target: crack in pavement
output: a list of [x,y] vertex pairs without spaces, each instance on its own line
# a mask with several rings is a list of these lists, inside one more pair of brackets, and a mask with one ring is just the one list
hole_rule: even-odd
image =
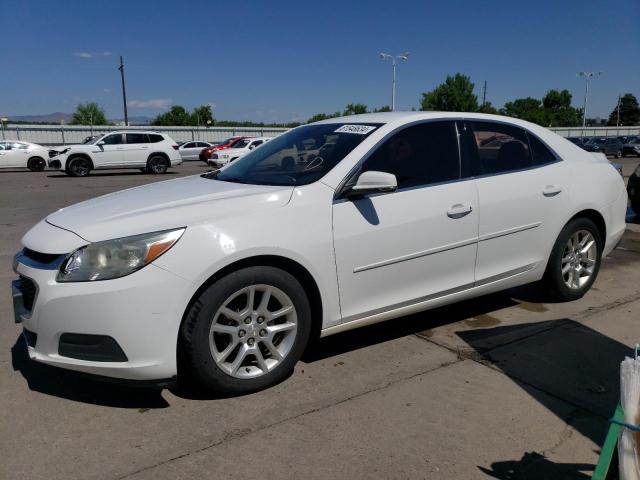
[[219,446],[229,441],[244,437],[274,427],[287,423],[310,414],[316,413],[351,401],[375,392],[381,391],[400,383],[405,382],[418,377],[429,374],[444,368],[460,363],[463,359],[458,358],[449,362],[444,362],[432,368],[397,379],[391,380],[381,385],[350,396],[329,404],[317,407],[254,429],[249,428],[232,430],[224,434],[223,438],[204,446],[164,460],[123,475],[115,478],[119,480],[130,478],[138,474],[175,461]]

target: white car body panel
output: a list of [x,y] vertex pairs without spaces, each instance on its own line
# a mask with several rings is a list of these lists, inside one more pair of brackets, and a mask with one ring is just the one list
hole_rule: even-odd
[[191,141],[180,145],[179,149],[179,153],[183,161],[188,161],[199,160],[199,155],[202,150],[213,145],[212,143],[201,141]]
[[[48,157],[48,149],[40,145],[16,140],[7,140],[5,141],[0,141],[0,168],[26,168],[28,163],[29,159],[36,157],[41,158],[46,161]],[[6,144],[20,144],[21,148],[4,149]]]
[[[286,259],[306,270],[317,286],[322,306],[321,331],[322,336],[541,279],[553,244],[563,226],[577,213],[589,210],[602,217],[606,228],[604,255],[612,251],[625,230],[626,197],[622,179],[611,165],[543,128],[524,121],[489,115],[431,112],[395,113],[331,119],[320,123],[383,123],[318,182],[292,187],[231,183],[194,176],[146,185],[96,198],[55,212],[23,236],[24,247],[47,254],[67,254],[88,243],[161,230],[187,227],[179,242],[150,265],[120,279],[80,283],[56,283],[56,270],[35,269],[20,253],[16,258],[16,272],[35,281],[39,289],[33,310],[24,320],[24,327],[38,334],[38,345],[28,348],[31,358],[75,370],[129,379],[147,380],[173,377],[176,373],[176,347],[181,320],[195,294],[208,279],[239,261],[267,256]],[[558,162],[522,171],[442,183],[356,199],[335,198],[336,191],[362,158],[397,129],[416,122],[467,118],[502,122],[527,129],[539,137],[562,159]],[[65,331],[110,335],[118,341],[130,360],[119,364],[82,361],[58,356],[54,342]],[[561,187],[558,193],[545,196],[555,187]],[[154,342],[148,342],[149,331],[154,332]],[[469,211],[461,217],[455,215],[468,207]]]

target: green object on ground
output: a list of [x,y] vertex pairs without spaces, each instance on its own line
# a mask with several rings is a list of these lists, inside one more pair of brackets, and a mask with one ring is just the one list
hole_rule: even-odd
[[[609,478],[609,474],[614,472],[609,472],[614,455],[617,455],[617,444],[621,426],[611,423],[600,454],[599,459],[592,477],[593,480],[604,480]],[[620,404],[618,404],[614,414],[613,419],[620,421],[624,421],[624,412]],[[617,478],[618,472],[615,472]]]

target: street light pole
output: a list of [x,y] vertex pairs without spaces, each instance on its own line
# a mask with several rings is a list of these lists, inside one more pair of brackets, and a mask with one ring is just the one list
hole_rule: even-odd
[[409,52],[405,52],[402,54],[396,55],[392,55],[382,52],[379,55],[382,60],[388,60],[392,62],[393,74],[392,86],[391,109],[393,111],[395,111],[396,85],[396,78],[397,60],[408,61]]
[[579,77],[585,77],[585,93],[583,111],[583,129],[586,125],[588,96],[588,93],[590,80],[595,76],[598,76],[602,74],[601,70],[600,72],[580,72],[576,74]]
[[125,85],[124,72],[124,68],[122,56],[120,56],[120,65],[118,68],[121,74],[122,90],[124,108],[124,112],[125,126],[129,126],[128,118],[127,105]]

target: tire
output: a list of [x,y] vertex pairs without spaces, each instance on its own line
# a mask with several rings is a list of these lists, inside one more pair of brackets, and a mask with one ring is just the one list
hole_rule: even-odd
[[147,169],[146,169],[148,173],[157,174],[162,174],[166,173],[169,167],[169,162],[165,157],[158,155],[154,155],[149,158],[147,164]]
[[78,177],[84,177],[88,176],[91,170],[91,162],[87,159],[83,157],[78,157],[80,158],[75,158],[70,161],[66,170],[67,174],[71,176]]
[[614,156],[616,159],[621,158],[622,154],[622,151],[618,150],[614,155]]
[[140,168],[139,170],[143,173],[148,173],[148,172],[147,168]]
[[32,171],[33,172],[40,172],[44,170],[46,166],[46,162],[43,158],[39,157],[33,157],[28,160],[27,165],[28,169]]
[[[285,271],[274,267],[258,266],[241,269],[218,280],[201,293],[188,312],[181,331],[181,340],[188,364],[195,378],[210,390],[227,395],[241,395],[257,391],[279,383],[289,375],[302,354],[308,342],[311,329],[311,314],[309,301],[303,288],[294,276]],[[290,311],[274,320],[269,320],[269,315],[276,311],[285,309],[285,304]],[[254,311],[248,312],[248,292],[254,290]],[[261,305],[266,287],[272,290],[265,310]],[[227,312],[235,318],[225,316],[221,307],[227,307]],[[258,350],[262,362],[252,353]],[[268,345],[274,346],[278,354],[270,349]]]
[[[542,283],[548,292],[555,300],[564,301],[570,301],[579,299],[590,289],[597,276],[600,267],[603,248],[603,241],[594,222],[586,218],[576,218],[568,223],[561,231],[555,243],[548,262],[546,271]],[[576,237],[580,243],[585,243],[576,249],[572,249],[569,242],[575,242]],[[586,246],[591,245],[591,240],[593,248],[585,254]],[[581,250],[581,256],[574,255],[576,250]],[[567,273],[563,274],[563,268],[567,269]],[[576,266],[579,270],[575,270],[572,266]],[[576,271],[578,272],[576,281]]]

